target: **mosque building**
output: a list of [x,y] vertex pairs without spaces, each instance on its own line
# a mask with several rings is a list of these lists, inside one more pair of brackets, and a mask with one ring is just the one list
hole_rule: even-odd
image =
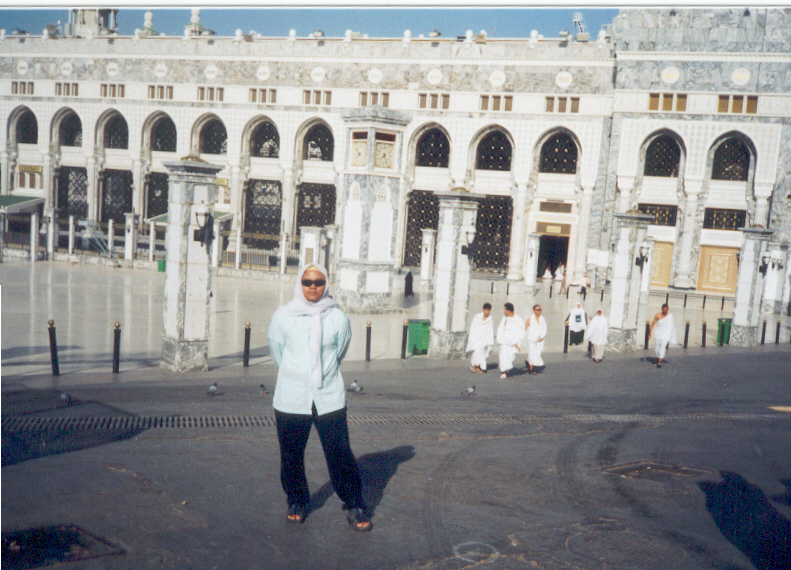
[[601,285],[607,277],[616,214],[637,209],[655,218],[647,233],[655,239],[651,286],[733,294],[743,226],[759,225],[774,230],[773,243],[791,241],[791,56],[788,49],[791,9],[622,9],[611,25],[590,35],[580,19],[575,30],[550,39],[532,31],[528,39],[501,39],[470,31],[460,36],[369,38],[349,30],[343,38],[328,38],[318,31],[305,37],[263,37],[238,31],[234,37],[219,37],[203,26],[195,9],[182,37],[157,34],[151,13],[132,37],[117,34],[117,9],[75,9],[60,34],[49,28],[40,35],[0,34],[0,115],[6,124],[0,135],[0,202],[7,204],[6,234],[29,232],[30,212],[57,209],[62,237],[71,219],[124,226],[127,212],[138,213],[142,248],[167,211],[168,173],[165,163],[191,155],[222,167],[215,213],[224,231],[218,262],[233,266],[239,255],[255,266],[296,263],[301,227],[331,227],[336,233],[338,259],[368,263],[389,273],[421,267],[423,230],[438,228],[439,192],[462,187],[479,198],[474,272],[527,281],[528,256],[538,255],[537,275],[564,265],[570,280],[586,275]]

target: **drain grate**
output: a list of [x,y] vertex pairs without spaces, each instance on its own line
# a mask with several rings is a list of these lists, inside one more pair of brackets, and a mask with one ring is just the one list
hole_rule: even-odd
[[604,472],[630,478],[657,481],[666,481],[669,477],[680,478],[692,478],[704,476],[713,474],[709,471],[649,461],[641,461],[639,462],[610,467],[603,469]]
[[75,525],[58,525],[21,530],[2,534],[2,567],[14,570],[30,569],[62,562],[72,562],[105,556],[123,554],[124,550],[94,535]]

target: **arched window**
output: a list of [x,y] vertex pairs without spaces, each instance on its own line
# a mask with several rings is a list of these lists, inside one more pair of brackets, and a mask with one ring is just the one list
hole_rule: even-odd
[[227,132],[222,122],[216,119],[208,122],[202,129],[200,137],[200,153],[222,155],[227,154]]
[[177,141],[176,128],[174,123],[170,118],[166,117],[157,122],[152,129],[151,136],[151,147],[153,151],[166,152],[176,152],[176,145]]
[[37,144],[38,140],[38,130],[36,118],[32,111],[26,110],[18,119],[16,125],[16,139],[18,144]]
[[128,129],[126,120],[121,115],[116,115],[107,121],[104,130],[104,145],[106,149],[128,149]]
[[333,136],[328,127],[323,124],[317,124],[309,130],[305,137],[303,145],[303,159],[314,161],[333,161],[334,140]]
[[543,173],[566,174],[576,174],[577,164],[577,148],[571,137],[564,133],[556,133],[547,140],[542,147],[539,171]]
[[255,129],[251,137],[250,146],[251,144],[251,156],[255,157],[274,158],[278,158],[279,154],[279,135],[275,126],[269,122],[264,122]]
[[62,146],[73,147],[82,147],[82,128],[80,119],[76,114],[72,113],[62,120],[59,127],[59,141]]
[[476,163],[476,169],[481,170],[510,171],[511,166],[512,150],[511,144],[505,134],[496,130],[489,133],[483,137],[478,145]]
[[661,135],[652,141],[646,150],[644,175],[656,177],[678,177],[681,151],[678,144],[670,135]]
[[421,167],[428,167],[447,168],[449,163],[449,142],[445,134],[439,129],[434,128],[429,130],[422,135],[418,141],[417,146],[416,166]]
[[713,157],[712,180],[743,181],[747,181],[750,162],[750,154],[746,145],[740,140],[736,138],[732,138],[721,144],[716,150]]

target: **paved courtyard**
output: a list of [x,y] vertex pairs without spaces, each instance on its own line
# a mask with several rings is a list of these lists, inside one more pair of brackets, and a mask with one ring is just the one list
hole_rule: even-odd
[[[156,369],[161,311],[161,275],[122,269],[15,263],[2,266],[2,533],[59,525],[77,525],[84,541],[59,560],[77,560],[69,568],[358,568],[432,570],[472,568],[615,569],[710,569],[787,568],[791,565],[791,343],[744,349],[713,346],[671,350],[662,370],[651,364],[652,351],[612,354],[596,366],[578,346],[566,354],[554,343],[543,374],[498,380],[497,374],[471,375],[465,362],[412,357],[400,362],[400,321],[420,314],[422,302],[387,317],[358,317],[355,332],[367,321],[393,322],[395,344],[381,342],[372,363],[362,361],[360,347],[343,368],[345,381],[357,380],[365,390],[348,398],[351,437],[375,527],[369,535],[352,532],[331,489],[317,436],[313,434],[305,457],[313,508],[304,526],[287,525],[271,399],[276,370],[266,356],[265,329],[271,309],[290,296],[291,285],[218,279],[214,302],[215,328],[225,322],[225,338],[212,339],[212,371],[178,375]],[[63,360],[61,377],[49,374],[46,318],[56,319]],[[109,373],[113,321],[125,322],[122,374]],[[240,365],[242,325],[253,321],[255,357],[247,370]],[[25,550],[3,542],[3,562]],[[557,297],[540,301],[559,314],[566,308]],[[216,380],[220,394],[208,397],[205,389]],[[460,394],[475,383],[474,396]]]

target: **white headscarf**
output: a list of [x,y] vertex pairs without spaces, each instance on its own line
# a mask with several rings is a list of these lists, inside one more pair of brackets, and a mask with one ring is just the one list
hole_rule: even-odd
[[322,334],[322,328],[321,315],[326,311],[338,305],[328,294],[330,285],[326,285],[322,296],[317,302],[311,302],[306,299],[303,292],[301,282],[306,271],[311,268],[318,270],[328,282],[327,270],[322,265],[310,263],[300,269],[294,290],[294,299],[284,306],[287,315],[297,316],[306,315],[311,315],[311,332],[308,346],[311,360],[311,378],[313,386],[317,388],[321,386],[322,380],[321,346]]

